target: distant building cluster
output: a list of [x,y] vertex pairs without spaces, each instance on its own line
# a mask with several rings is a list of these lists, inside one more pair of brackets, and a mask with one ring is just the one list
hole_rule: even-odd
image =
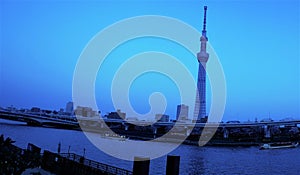
[[77,116],[88,117],[92,117],[97,116],[99,115],[97,111],[95,111],[91,108],[89,107],[85,107],[79,106],[74,110],[76,111],[74,111]]
[[[96,111],[89,107],[77,106],[74,110],[74,106],[73,102],[67,102],[65,109],[62,108],[58,110],[54,110],[42,109],[38,107],[33,107],[29,109],[25,109],[23,108],[19,109],[13,106],[11,106],[4,108],[0,107],[0,110],[29,114],[47,117],[68,120],[77,121],[76,116],[83,117],[102,117],[104,119],[127,120],[125,121],[145,121],[137,116],[127,116],[126,113],[118,109],[114,112],[111,112],[103,116],[101,116],[101,111]],[[183,104],[179,104],[181,105],[177,105],[177,109],[176,116],[175,120],[172,120],[169,115],[163,114],[156,114],[153,118],[154,121],[159,122],[178,122],[176,121],[183,122],[197,122],[206,123],[208,120],[208,116],[203,117],[196,121],[189,118],[189,106]],[[274,120],[269,117],[268,118],[264,118],[259,121],[256,116],[255,121],[251,121],[249,120],[243,123],[273,122]],[[220,123],[237,124],[242,123],[237,120],[231,120],[223,123],[223,121]],[[292,121],[296,119],[290,118],[285,118],[278,121]]]
[[[75,119],[77,115],[77,117],[100,117],[101,115],[100,111],[96,111],[94,110],[90,107],[78,106],[75,108],[73,102],[70,101],[66,103],[65,109],[61,108],[57,111],[58,110],[48,110],[42,109],[38,107],[33,107],[30,109],[19,109],[19,110],[12,106],[11,107],[7,107],[7,110],[12,111],[17,111],[30,114],[46,116],[56,118],[71,119]],[[170,118],[170,116],[166,114],[157,114],[152,118],[157,122],[167,122],[184,121],[182,122],[190,121],[189,118],[189,106],[188,106],[184,104],[181,104],[177,106],[177,111],[175,120]],[[125,112],[121,111],[121,109],[117,109],[116,111],[110,112],[102,117],[102,118],[107,119],[114,119],[121,120],[134,121],[145,120],[143,119],[142,119],[137,116],[126,116]]]

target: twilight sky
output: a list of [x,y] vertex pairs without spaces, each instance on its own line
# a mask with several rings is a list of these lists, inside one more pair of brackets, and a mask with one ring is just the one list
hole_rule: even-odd
[[[81,52],[91,39],[95,35],[106,27],[120,20],[131,17],[145,15],[161,15],[179,19],[200,31],[202,31],[203,6],[208,5],[207,24],[207,35],[210,43],[218,55],[224,70],[227,86],[227,101],[223,120],[250,120],[267,118],[270,114],[272,119],[280,119],[288,117],[300,118],[300,27],[300,5],[298,0],[226,0],[220,1],[180,0],[133,0],[79,1],[43,1],[0,1],[0,107],[12,106],[29,108],[35,106],[48,109],[55,109],[64,108],[66,103],[72,100],[72,85],[74,69]],[[108,57],[101,71],[105,76],[98,76],[95,84],[97,104],[99,108],[104,114],[113,110],[110,94],[110,84],[114,74],[123,60],[144,51],[158,51],[167,53],[174,56],[180,60],[189,60],[187,64],[193,64],[190,71],[196,80],[198,62],[196,57],[177,44],[167,40],[155,38],[142,38],[125,43],[113,51]],[[153,92],[158,91],[164,93],[168,104],[166,113],[174,119],[176,112],[176,105],[180,103],[177,86],[169,79],[159,74],[149,73],[138,78],[132,85],[130,91],[130,100],[135,110],[141,113],[145,113],[150,110],[147,97]],[[195,38],[195,44],[200,44],[199,38]],[[210,101],[210,92],[208,92],[208,110]]]

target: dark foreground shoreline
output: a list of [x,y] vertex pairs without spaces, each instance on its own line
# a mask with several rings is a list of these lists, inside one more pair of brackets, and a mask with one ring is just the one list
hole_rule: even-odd
[[33,144],[28,143],[27,149],[23,149],[18,147],[13,144],[15,141],[8,137],[5,139],[3,133],[0,137],[0,174],[12,174],[16,175],[29,173],[30,174],[41,174],[41,172],[48,175],[52,174],[61,175],[69,174],[78,175],[116,175],[120,174],[125,175],[132,175],[134,172],[120,168],[91,160],[79,155],[72,153],[60,153],[59,149],[57,154],[46,150],[41,154],[41,148]]

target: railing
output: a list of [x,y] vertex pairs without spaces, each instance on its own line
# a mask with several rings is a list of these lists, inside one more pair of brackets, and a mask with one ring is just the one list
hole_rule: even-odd
[[130,171],[125,169],[120,168],[105,164],[101,163],[88,159],[85,158],[76,154],[72,153],[61,153],[60,156],[64,157],[70,160],[74,161],[78,163],[80,163],[86,166],[100,170],[108,174],[115,175],[130,175],[134,174]]

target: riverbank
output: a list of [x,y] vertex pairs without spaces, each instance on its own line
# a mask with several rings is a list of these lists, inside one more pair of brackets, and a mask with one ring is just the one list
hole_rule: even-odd
[[[231,147],[236,146],[258,146],[264,143],[277,142],[300,142],[300,135],[299,128],[290,126],[285,128],[279,128],[271,130],[273,133],[273,135],[267,138],[265,138],[261,130],[256,128],[256,133],[247,133],[248,132],[253,131],[248,128],[245,134],[245,131],[241,132],[244,128],[238,128],[228,129],[228,134],[224,139],[224,135],[222,132],[222,128],[218,128],[215,133],[211,139],[204,142],[203,146],[227,146]],[[167,135],[162,139],[163,133],[159,133],[155,134],[143,131],[140,132],[136,131],[125,131],[122,127],[121,129],[115,128],[111,131],[107,131],[106,129],[102,129],[96,126],[91,127],[79,128],[68,128],[37,126],[28,126],[31,127],[36,127],[53,128],[58,129],[80,131],[84,130],[85,132],[96,133],[105,138],[114,139],[127,140],[125,139],[136,140],[140,140],[144,141],[151,140],[159,142],[176,143],[182,143],[188,145],[193,145],[198,146],[200,137],[202,133],[198,131],[194,132],[193,130],[190,135],[187,138],[184,134],[178,135]],[[17,125],[22,126],[27,124],[17,121],[13,121],[2,119],[0,121],[9,124]]]

